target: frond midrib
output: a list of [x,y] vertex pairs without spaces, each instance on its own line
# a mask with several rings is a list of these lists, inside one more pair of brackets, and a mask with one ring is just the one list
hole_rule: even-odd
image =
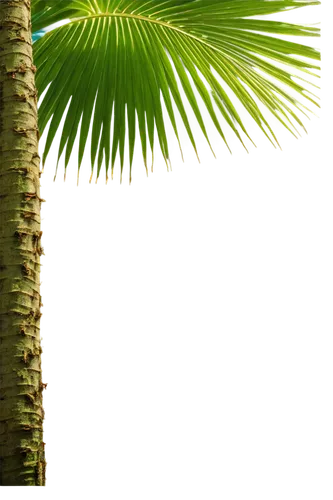
[[184,30],[179,27],[167,22],[155,19],[148,17],[138,15],[125,13],[101,13],[75,18],[65,25],[88,21],[92,19],[109,17],[130,19],[133,19],[165,27],[178,32],[179,33],[195,40],[201,43],[217,52],[222,52],[220,49],[203,39]]

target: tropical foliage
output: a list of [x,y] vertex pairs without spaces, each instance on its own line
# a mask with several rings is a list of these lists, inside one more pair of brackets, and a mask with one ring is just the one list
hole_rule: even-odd
[[39,110],[39,126],[42,134],[50,122],[43,158],[45,162],[67,106],[69,106],[62,130],[58,158],[64,153],[66,169],[73,150],[74,140],[79,133],[78,164],[80,169],[91,126],[91,158],[92,170],[97,163],[97,177],[103,164],[113,173],[116,158],[118,152],[122,173],[125,159],[125,138],[128,133],[128,149],[131,179],[137,121],[144,162],[148,173],[148,149],[153,154],[157,134],[160,147],[167,164],[170,156],[163,111],[164,105],[177,139],[180,117],[195,151],[197,147],[184,103],[185,96],[205,137],[209,141],[197,96],[202,100],[223,141],[227,144],[227,131],[235,134],[243,145],[250,132],[245,127],[236,105],[240,103],[256,124],[275,146],[279,142],[269,122],[272,115],[296,136],[298,127],[303,127],[301,116],[309,113],[304,101],[318,106],[317,98],[309,91],[306,75],[317,75],[319,54],[314,48],[290,41],[289,36],[319,36],[319,28],[290,24],[262,17],[321,2],[310,0],[59,0],[55,1],[35,0],[33,4],[33,28],[36,32],[49,27],[49,32],[35,43],[35,63],[38,68],[37,85],[40,94],[46,92]]

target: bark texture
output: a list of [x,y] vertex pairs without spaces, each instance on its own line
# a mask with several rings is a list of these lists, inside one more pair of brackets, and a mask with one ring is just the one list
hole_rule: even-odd
[[0,485],[45,485],[45,466],[42,424],[43,420],[42,393],[44,386],[41,379],[40,314],[41,304],[39,282],[41,246],[40,218],[39,169],[37,116],[37,98],[35,84],[35,69],[32,58],[30,0],[0,0]]

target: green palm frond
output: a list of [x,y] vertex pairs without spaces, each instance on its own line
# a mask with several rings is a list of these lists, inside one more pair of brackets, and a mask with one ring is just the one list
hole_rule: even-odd
[[156,130],[160,147],[165,160],[169,161],[169,150],[162,108],[164,104],[176,136],[179,140],[177,121],[175,115],[176,108],[196,152],[196,144],[184,106],[182,92],[186,96],[202,131],[208,142],[208,136],[196,95],[200,96],[223,141],[227,144],[225,130],[230,129],[242,143],[244,137],[249,135],[235,106],[236,101],[240,102],[257,125],[273,144],[279,144],[259,102],[293,134],[302,123],[299,115],[306,112],[305,105],[297,96],[309,101],[310,105],[317,105],[317,99],[308,90],[306,80],[294,77],[303,73],[317,76],[319,53],[314,48],[286,40],[284,36],[320,36],[318,28],[256,18],[305,6],[316,5],[321,2],[306,0],[58,0],[34,0],[33,5],[33,30],[40,30],[60,21],[68,20],[64,25],[54,28],[35,43],[35,63],[38,68],[37,83],[40,95],[47,89],[39,111],[39,126],[42,133],[50,121],[43,159],[45,161],[68,104],[70,103],[62,131],[59,149],[59,158],[65,151],[65,169],[71,156],[75,139],[79,133],[78,164],[80,169],[89,131],[92,126],[91,151],[92,170],[97,162],[97,178],[103,164],[113,172],[116,157],[119,152],[122,173],[125,156],[125,138],[128,134],[128,150],[131,176],[137,121],[144,162],[147,170],[148,148],[153,154]]

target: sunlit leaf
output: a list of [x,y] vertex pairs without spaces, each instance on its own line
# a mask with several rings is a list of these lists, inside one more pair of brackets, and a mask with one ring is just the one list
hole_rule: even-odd
[[[92,170],[96,167],[98,176],[104,163],[107,171],[112,170],[118,153],[122,172],[125,158],[125,138],[128,134],[128,153],[131,176],[135,142],[139,136],[147,172],[147,147],[153,152],[157,140],[168,166],[169,148],[163,105],[171,122],[173,132],[179,142],[177,115],[181,120],[196,152],[197,148],[184,102],[184,94],[202,131],[209,143],[205,120],[201,112],[203,103],[223,142],[228,146],[226,132],[235,134],[242,145],[250,136],[250,131],[245,128],[241,114],[237,110],[237,102],[241,103],[254,122],[274,145],[278,145],[278,140],[270,124],[272,115],[295,136],[303,126],[302,119],[311,107],[318,105],[317,98],[309,92],[308,75],[318,75],[320,55],[315,48],[290,41],[289,36],[319,36],[319,29],[315,27],[294,25],[261,17],[321,3],[309,0],[184,0],[33,0],[33,26],[35,34],[51,26],[51,30],[35,42],[35,63],[38,68],[37,83],[40,95],[47,89],[39,110],[39,125],[42,133],[50,123],[43,159],[45,161],[69,102],[69,108],[63,126],[59,148],[59,159],[64,151],[66,169],[72,154],[74,142],[79,133],[78,164],[80,169],[90,129],[92,130],[90,147]],[[136,122],[139,132],[136,136]]]

